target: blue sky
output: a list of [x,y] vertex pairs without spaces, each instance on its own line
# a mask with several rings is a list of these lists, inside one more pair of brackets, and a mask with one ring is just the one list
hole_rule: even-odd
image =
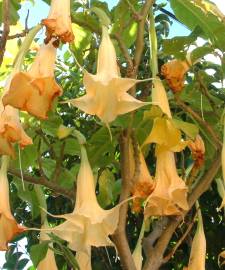
[[[49,6],[44,2],[40,0],[39,1],[35,1],[35,4],[32,4],[32,3],[28,1],[23,4],[21,9],[19,13],[21,18],[21,22],[24,26],[25,20],[28,11],[29,9],[31,15],[29,16],[28,23],[28,27],[30,28],[36,25],[43,19],[47,17],[49,9]],[[172,30],[170,34],[170,37],[180,35],[188,35],[189,33],[188,29],[183,26],[175,21],[174,20]],[[119,0],[110,0],[106,1],[110,9],[111,8],[119,2]],[[171,10],[169,4],[167,7],[168,10]],[[161,2],[165,2],[166,1],[160,0]],[[220,1],[224,1],[222,0],[217,0]]]

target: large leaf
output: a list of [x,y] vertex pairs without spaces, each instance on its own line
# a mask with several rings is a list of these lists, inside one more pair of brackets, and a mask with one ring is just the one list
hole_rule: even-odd
[[35,245],[32,246],[30,252],[30,256],[35,267],[37,267],[37,265],[38,265],[40,261],[44,259],[47,253],[48,249],[48,245],[50,241],[43,241],[42,243]]
[[224,49],[225,51],[225,34],[224,36],[225,28],[225,24],[220,21],[219,20],[216,16],[211,13],[206,13],[199,7],[195,5],[193,1],[185,0],[171,0],[170,2],[173,10],[177,18],[191,29],[193,29],[197,26],[201,27],[206,37],[209,38],[214,45],[223,51]]

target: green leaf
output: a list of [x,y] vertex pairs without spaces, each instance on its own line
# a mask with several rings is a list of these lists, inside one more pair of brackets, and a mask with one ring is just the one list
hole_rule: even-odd
[[41,260],[42,261],[44,259],[47,253],[48,249],[48,244],[51,242],[49,241],[43,241],[42,243],[35,245],[32,246],[30,252],[30,256],[33,263],[35,267],[37,267]]
[[115,178],[112,172],[108,169],[105,169],[101,174],[98,181],[99,187],[98,201],[103,208],[107,207],[109,205],[114,202],[113,193],[113,185],[114,187]]
[[194,139],[199,132],[199,130],[198,126],[195,125],[191,123],[185,122],[181,120],[175,119],[173,117],[172,121],[173,123],[176,127],[177,128],[183,131],[186,135],[192,139]]
[[57,132],[59,128],[62,123],[62,119],[58,115],[51,113],[50,112],[48,119],[41,122],[41,127],[44,132],[48,135],[55,137],[57,137]]
[[84,59],[87,57],[90,51],[91,42],[92,38],[92,33],[83,27],[82,27],[77,24],[73,24],[72,26],[74,35],[76,36],[75,40],[70,46],[70,48],[76,58],[80,64],[83,64]]
[[27,202],[30,207],[32,215],[32,216],[34,219],[38,217],[40,214],[39,202],[35,192],[34,190],[30,190],[29,185],[28,183],[24,182],[25,189],[24,191],[21,179],[15,177],[14,176],[13,181],[16,186],[17,190],[17,194],[20,199],[26,202]]
[[191,52],[191,58],[193,64],[196,60],[197,60],[203,57],[208,54],[213,52],[213,48],[212,47],[204,46],[203,47],[199,47],[195,49]]
[[211,13],[206,13],[200,8],[194,4],[194,2],[187,0],[171,0],[170,3],[173,10],[177,18],[191,29],[193,29],[197,26],[201,27],[202,31],[205,33],[206,37],[210,39],[211,41],[215,46],[223,51],[225,50],[225,34],[224,36],[225,29],[225,25],[223,22],[219,21],[219,19]]
[[[127,5],[126,1],[119,1],[118,5],[114,8],[113,7],[112,14],[114,19],[114,23],[112,27],[112,34],[119,33],[122,39],[127,47],[130,48],[135,41],[136,40],[137,28],[137,24],[138,23],[133,20],[132,15],[130,11],[127,7]],[[132,5],[136,8],[138,13],[138,9],[139,5],[138,5],[136,0],[129,0]]]
[[45,175],[50,179],[55,169],[56,163],[56,161],[52,159],[48,158],[43,158],[42,163],[42,168]]
[[111,142],[110,137],[108,129],[104,127],[102,127],[94,134],[88,142],[88,156],[92,167],[104,167],[114,162],[115,160],[114,153],[116,144],[117,144],[114,138]]

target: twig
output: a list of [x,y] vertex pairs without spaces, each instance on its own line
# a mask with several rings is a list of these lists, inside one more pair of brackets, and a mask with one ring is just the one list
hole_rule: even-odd
[[[50,189],[56,193],[61,195],[65,197],[70,199],[70,200],[74,201],[75,198],[74,191],[69,190],[65,189],[54,183],[48,180],[47,178],[43,177],[38,177],[32,176],[28,174],[23,172],[24,181],[35,184],[41,185],[46,187]],[[20,170],[15,169],[13,168],[9,168],[8,173],[19,178],[21,177],[21,175]]]
[[52,182],[57,183],[58,179],[59,175],[60,177],[61,169],[61,165],[63,160],[64,154],[65,145],[65,141],[64,141],[61,148],[59,157],[58,158],[56,162],[56,166],[51,179]]
[[136,48],[134,58],[134,66],[136,67],[136,71],[140,63],[144,47],[144,30],[147,16],[150,8],[153,4],[154,0],[146,0],[146,1],[140,13],[141,18],[138,23],[137,36],[136,42],[135,44]]
[[209,133],[213,139],[214,140],[216,149],[218,149],[222,146],[222,142],[220,140],[217,135],[209,124],[200,117],[196,112],[192,110],[190,106],[188,106],[180,99],[178,95],[174,95],[174,97],[177,103],[182,109],[188,113],[206,129]]
[[[136,270],[136,268],[132,256],[126,235],[126,226],[128,206],[127,202],[120,207],[119,221],[117,229],[114,235],[113,234],[113,239],[115,243],[121,260],[122,268],[125,270]],[[122,189],[120,197],[120,201],[127,199],[130,194],[131,186],[131,178],[129,164],[130,164],[128,155],[129,147],[130,134],[126,129],[121,136],[120,139],[121,166],[122,182]]]
[[191,222],[188,226],[185,232],[177,242],[176,244],[168,255],[164,257],[163,262],[164,263],[168,262],[173,256],[174,255],[176,251],[185,239],[191,230],[195,222],[195,219],[197,215],[197,212],[196,212]]
[[116,33],[110,36],[115,39],[118,43],[120,49],[125,58],[128,65],[128,68],[133,69],[133,62],[131,57],[126,46],[121,37],[118,33]]
[[128,5],[131,12],[133,16],[133,17],[136,21],[140,20],[140,14],[136,11],[134,7],[129,0],[125,0]]
[[211,97],[205,84],[203,81],[203,80],[200,74],[197,71],[196,76],[199,83],[200,89],[200,90],[202,93],[208,100],[217,118],[220,118],[217,112],[216,105],[214,101]]
[[5,51],[6,44],[8,35],[9,35],[10,30],[10,26],[9,9],[10,11],[9,7],[10,3],[9,0],[3,0],[2,4],[3,22],[3,32],[0,41],[0,67],[2,63]]

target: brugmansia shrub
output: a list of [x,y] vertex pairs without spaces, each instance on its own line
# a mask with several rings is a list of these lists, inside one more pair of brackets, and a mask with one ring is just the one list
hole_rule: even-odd
[[[89,1],[51,0],[48,18],[40,19],[40,24],[19,34],[11,34],[9,27],[15,23],[20,4],[4,0],[0,4],[2,8],[2,18],[3,28],[0,43],[2,93],[0,103],[0,151],[1,157],[0,180],[0,250],[6,251],[5,269],[25,269],[28,261],[18,247],[21,239],[27,239],[26,249],[33,264],[29,269],[79,269],[83,270],[98,269],[125,269],[134,270],[181,269],[198,270],[223,268],[225,243],[224,230],[225,174],[224,105],[225,97],[223,85],[224,74],[225,28],[224,15],[211,1],[170,0],[172,14],[161,1],[119,1],[110,11],[106,1]],[[190,29],[190,35],[168,39],[172,19],[175,19]],[[10,53],[10,45],[19,38],[20,47]],[[206,61],[208,55],[218,56],[219,64]],[[205,43],[198,48],[199,37]],[[42,38],[38,39],[38,33],[42,33]]]

